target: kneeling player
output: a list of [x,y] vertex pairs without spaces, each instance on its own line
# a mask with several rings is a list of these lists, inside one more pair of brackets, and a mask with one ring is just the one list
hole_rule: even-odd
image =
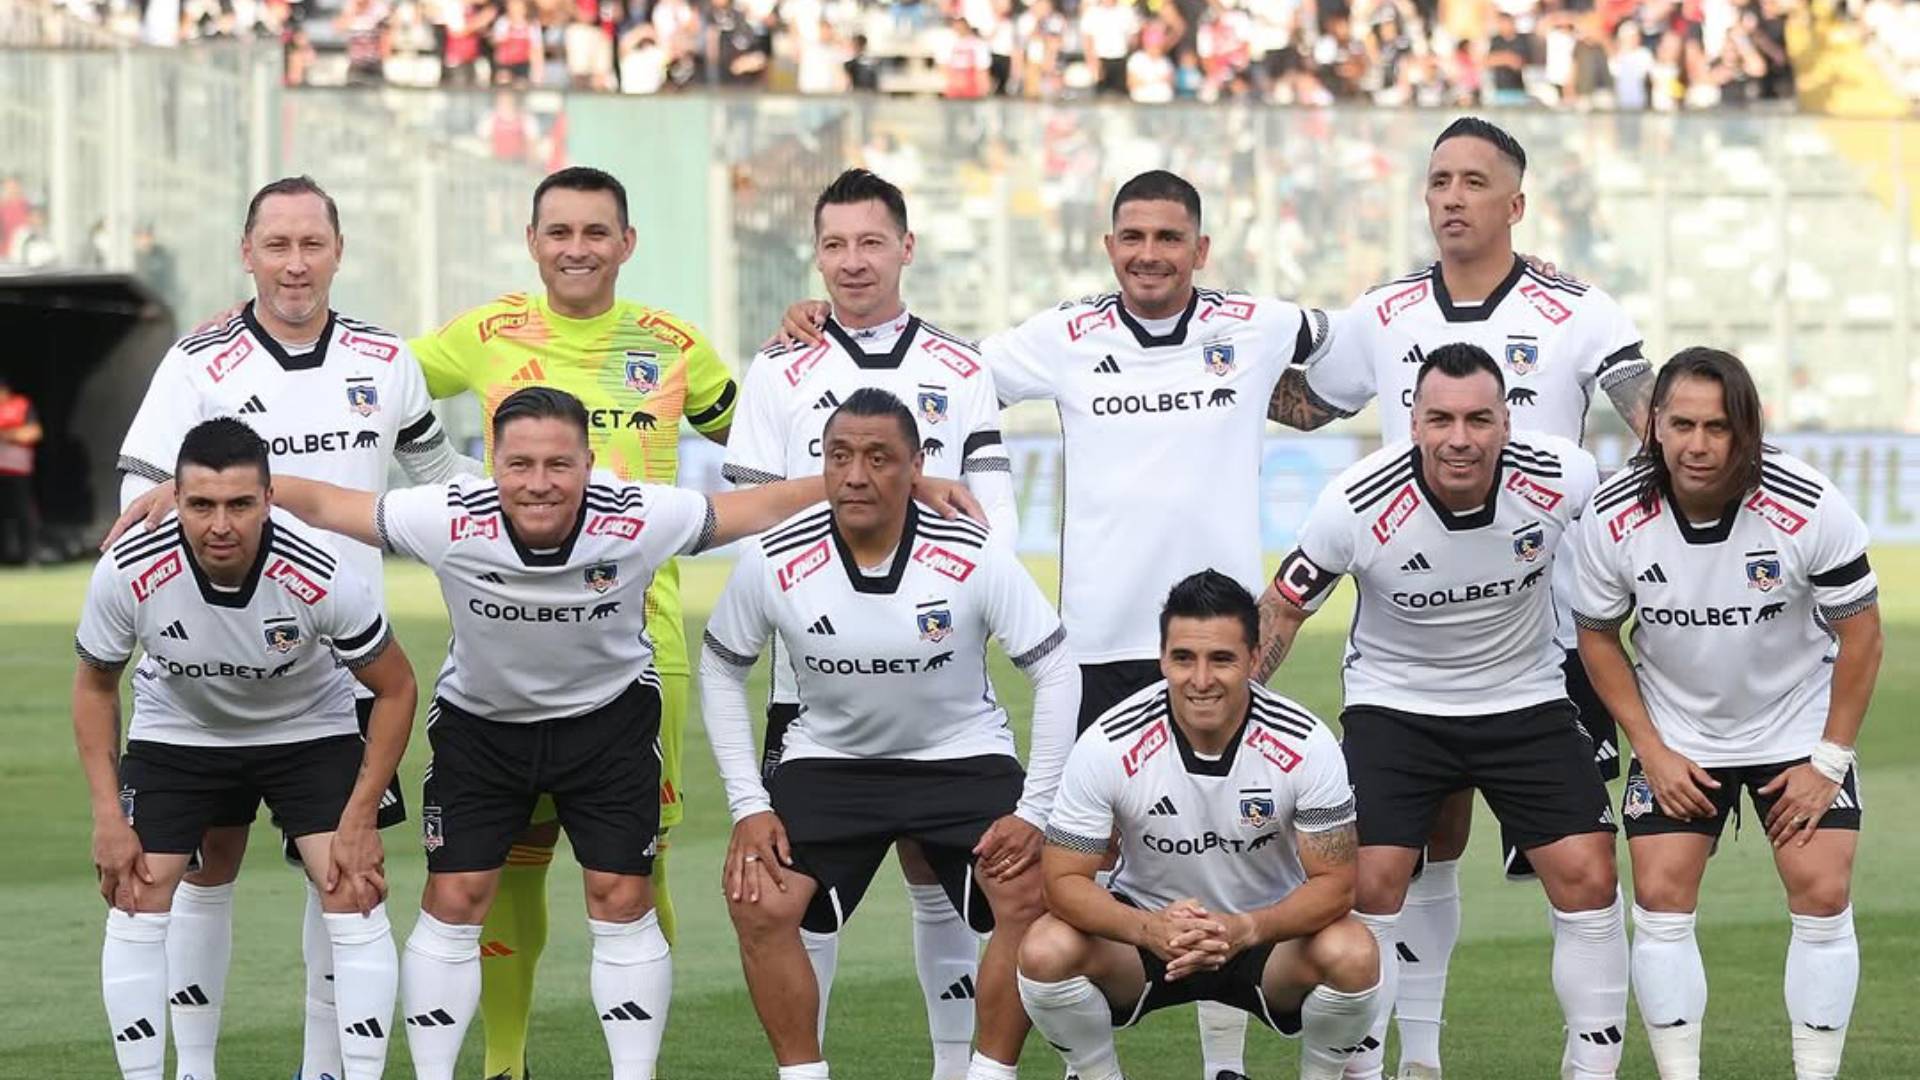
[[[1862,813],[1853,751],[1881,663],[1882,636],[1866,526],[1828,479],[1802,461],[1764,447],[1759,394],[1741,361],[1719,350],[1693,348],[1676,355],[1658,375],[1651,428],[1640,457],[1601,488],[1579,534],[1581,561],[1575,608],[1582,660],[1635,750],[1622,807],[1634,872],[1633,982],[1661,1080],[1698,1080],[1707,983],[1693,928],[1705,866],[1744,787],[1773,844],[1793,926],[1786,960],[1785,995],[1798,1080],[1830,1080],[1839,1069],[1860,967],[1848,893]],[[1627,658],[1618,631],[1631,616],[1637,665]]]
[[[1282,1034],[1302,1037],[1302,1080],[1336,1080],[1381,1009],[1379,955],[1371,934],[1350,912],[1355,888],[1355,811],[1340,748],[1330,732],[1306,710],[1250,681],[1259,626],[1253,597],[1233,579],[1208,569],[1173,586],[1160,617],[1162,679],[1104,713],[1073,748],[1048,827],[1044,864],[1049,912],[1032,927],[1020,952],[1020,993],[1032,1020],[1081,1080],[1120,1078],[1112,1032],[1159,1008],[1189,1002],[1216,1002],[1243,1010]],[[1094,879],[1114,835],[1122,852],[1109,892]]]
[[[977,1042],[967,1080],[1011,1080],[1029,1025],[1015,992],[1015,961],[1023,933],[1042,908],[1038,861],[1044,825],[1071,738],[1079,693],[1058,617],[1014,555],[971,523],[943,521],[910,499],[924,460],[914,414],[891,393],[868,387],[849,394],[823,430],[827,505],[806,510],[747,546],[708,625],[702,661],[703,710],[736,822],[724,880],[749,988],[785,1080],[824,1079],[816,983],[799,932],[834,933],[851,916],[890,845],[903,839],[917,840],[956,910],[980,933],[992,931],[977,981]],[[787,729],[783,758],[763,787],[754,748],[745,687],[748,672],[775,630],[790,644],[802,711]],[[991,634],[1035,684],[1030,771],[1022,775],[1008,721],[986,676],[986,643]]]
[[[326,554],[302,525],[273,513],[267,444],[237,419],[204,422],[187,433],[177,458],[176,516],[120,539],[97,565],[75,645],[81,660],[72,701],[76,737],[94,808],[94,857],[110,910],[102,959],[103,993],[123,1077],[159,1080],[165,1060],[169,905],[205,830],[219,812],[265,801],[319,889],[332,949],[346,1078],[362,1080],[382,1076],[396,990],[396,959],[386,915],[383,855],[375,824],[379,803],[407,743],[416,699],[414,677],[369,584]],[[134,709],[125,756],[117,754],[119,672],[137,643],[145,653],[136,672]],[[353,700],[355,678],[375,694],[364,745]]]

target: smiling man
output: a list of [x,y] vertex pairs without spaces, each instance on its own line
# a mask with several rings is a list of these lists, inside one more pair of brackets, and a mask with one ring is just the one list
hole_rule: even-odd
[[[503,398],[527,386],[550,386],[565,390],[584,402],[597,465],[625,479],[664,484],[676,482],[681,420],[715,442],[726,443],[737,394],[736,383],[701,331],[666,311],[616,297],[620,268],[636,253],[637,237],[628,220],[627,192],[618,179],[598,169],[574,166],[549,175],[536,187],[525,241],[544,285],[544,295],[509,293],[460,315],[438,331],[411,342],[434,397],[474,392],[488,421]],[[559,830],[550,807],[545,805],[512,851],[486,930],[485,1001],[488,1077],[521,1078],[536,966],[547,937],[546,876]],[[653,875],[662,928],[671,941],[675,928],[667,884],[668,848],[664,833],[682,820],[684,800],[680,763],[690,673],[680,607],[678,566],[670,560],[656,571],[646,601],[662,698],[660,822],[663,833]]]
[[[1570,1080],[1608,1080],[1618,1068],[1627,997],[1626,942],[1613,856],[1613,819],[1589,738],[1566,694],[1549,584],[1556,555],[1598,481],[1592,457],[1572,443],[1552,436],[1511,433],[1503,378],[1491,356],[1474,345],[1452,344],[1431,351],[1417,372],[1410,442],[1394,442],[1361,460],[1324,489],[1291,552],[1262,597],[1258,679],[1265,680],[1289,650],[1302,623],[1325,602],[1341,576],[1351,574],[1361,594],[1343,665],[1343,745],[1359,808],[1359,864],[1356,911],[1380,941],[1387,987],[1396,981],[1395,930],[1414,869],[1444,800],[1455,791],[1476,787],[1537,869],[1552,907],[1553,981],[1566,1022],[1563,1075]],[[1370,1039],[1385,1042],[1384,1013]]]

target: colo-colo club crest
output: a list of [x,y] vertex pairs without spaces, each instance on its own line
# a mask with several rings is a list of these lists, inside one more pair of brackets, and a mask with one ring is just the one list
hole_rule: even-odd
[[643,351],[626,351],[625,356],[625,385],[636,393],[649,394],[659,389],[661,370],[656,353]]
[[605,594],[617,584],[617,565],[610,562],[591,565],[585,568],[583,573],[585,583],[594,593]]
[[917,624],[921,639],[934,643],[942,642],[951,632],[953,619],[950,608],[945,600],[936,600],[918,605]]
[[266,646],[276,652],[284,654],[293,650],[300,641],[300,630],[296,621],[290,618],[269,621],[262,627]]

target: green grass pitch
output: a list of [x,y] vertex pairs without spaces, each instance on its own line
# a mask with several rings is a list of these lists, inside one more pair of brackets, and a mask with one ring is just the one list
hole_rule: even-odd
[[[115,1075],[97,984],[103,914],[89,862],[89,820],[82,777],[75,765],[67,711],[74,661],[70,638],[87,577],[76,567],[0,574],[0,933],[9,992],[0,1014],[0,1076],[51,1080]],[[1920,832],[1900,823],[1920,816],[1920,668],[1910,644],[1920,632],[1920,550],[1875,551],[1888,638],[1886,661],[1862,746],[1868,813],[1854,892],[1864,969],[1844,1074],[1861,1080],[1920,1076],[1909,1009],[1920,992]],[[1444,1047],[1450,1076],[1468,1080],[1540,1080],[1557,1074],[1561,1027],[1548,976],[1550,943],[1543,899],[1535,886],[1506,884],[1499,873],[1496,834],[1484,811],[1462,878],[1466,922],[1453,965]],[[680,913],[673,1010],[660,1075],[675,1080],[773,1076],[772,1060],[747,998],[717,879],[729,825],[695,702],[688,738],[688,823],[674,834],[672,885]],[[1704,891],[1700,935],[1712,989],[1705,1045],[1706,1076],[1744,1080],[1791,1077],[1781,982],[1788,927],[1763,832],[1752,820],[1713,860]],[[239,1080],[286,1078],[298,1064],[301,1019],[300,890],[263,821],[238,893],[235,954],[222,1040],[222,1075]],[[931,1069],[921,1002],[913,971],[905,893],[889,867],[845,936],[827,1043],[828,1058],[841,1080],[916,1080]],[[530,1054],[535,1073],[548,1080],[606,1075],[604,1045],[587,997],[587,940],[579,880],[563,851],[551,879],[553,935],[540,972]],[[1352,590],[1344,586],[1332,609],[1313,621],[1275,685],[1329,719],[1338,714],[1337,658]],[[426,686],[442,657],[447,627],[437,591],[421,568],[395,563],[388,579],[394,622]],[[1122,1061],[1137,1078],[1192,1078],[1200,1068],[1192,1010],[1168,1010],[1121,1037]],[[411,927],[425,868],[412,826],[388,833],[396,938]],[[723,563],[695,560],[685,571],[689,639],[695,642],[727,569]],[[1296,1049],[1254,1026],[1249,1067],[1259,1080],[1294,1076]],[[994,678],[1022,728],[1030,695],[1017,673],[998,659]],[[1061,1075],[1057,1057],[1037,1036],[1029,1042],[1021,1076],[1049,1080]],[[1622,1076],[1650,1079],[1653,1069],[1635,1018]],[[415,806],[426,744],[419,729],[404,769]],[[396,1035],[388,1076],[411,1077],[402,1040]],[[478,1031],[469,1038],[462,1076],[479,1076]],[[1051,586],[1054,567],[1036,562],[1036,574]],[[1728,662],[1766,664],[1758,655]]]

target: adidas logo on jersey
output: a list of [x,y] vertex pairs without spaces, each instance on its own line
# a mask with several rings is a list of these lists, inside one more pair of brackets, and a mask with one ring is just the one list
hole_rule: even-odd
[[476,579],[483,582],[499,585],[504,583],[503,577],[497,572],[489,571],[476,575]]
[[972,1000],[977,996],[975,985],[971,975],[964,975],[952,984],[940,995],[940,1000],[947,1001]]
[[828,616],[822,615],[807,628],[807,633],[830,636],[835,635],[836,631]]
[[1169,796],[1163,796],[1148,810],[1148,816],[1177,816],[1178,812]]
[[837,409],[841,403],[834,391],[829,390],[821,395],[812,408],[816,410]]
[[1432,571],[1432,567],[1424,553],[1417,552],[1400,567],[1402,572],[1413,573],[1423,573]]
[[242,414],[264,414],[267,410],[264,404],[256,394],[248,398],[246,402],[242,404],[238,411]]
[[545,381],[544,367],[536,360],[531,360],[512,375],[509,381],[513,383],[524,383]]
[[1113,356],[1109,354],[1094,369],[1096,373],[1109,374],[1121,374],[1121,368]]
[[652,1019],[651,1015],[635,1003],[627,1001],[602,1014],[601,1020],[628,1021],[644,1021]]
[[161,631],[161,636],[180,641],[189,641],[189,636],[183,625],[179,620],[175,620]]
[[343,1033],[364,1037],[378,1039],[385,1038],[386,1034],[382,1025],[377,1017],[370,1017],[362,1021],[343,1026]]
[[1636,577],[1636,581],[1646,583],[1668,583],[1668,579],[1657,561]]

